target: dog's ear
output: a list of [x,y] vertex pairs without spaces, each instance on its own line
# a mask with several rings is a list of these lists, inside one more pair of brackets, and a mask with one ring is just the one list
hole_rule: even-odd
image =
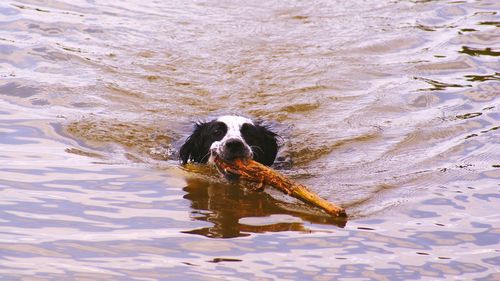
[[183,165],[189,162],[189,160],[195,160],[199,158],[200,157],[196,156],[200,154],[200,145],[202,128],[204,124],[202,123],[197,123],[193,132],[186,140],[184,144],[181,147],[179,152],[180,160],[181,160]]
[[187,138],[186,142],[181,146],[179,154],[181,160],[183,165],[187,163],[190,160],[192,152],[196,149],[195,148],[194,140],[191,134],[191,136]]
[[263,164],[268,166],[272,165],[277,155],[279,145],[278,144],[278,140],[279,136],[268,127],[264,125],[258,124],[257,123],[256,127],[258,131],[259,138],[258,139],[258,144],[257,144],[260,149],[257,149],[255,157],[257,161]]

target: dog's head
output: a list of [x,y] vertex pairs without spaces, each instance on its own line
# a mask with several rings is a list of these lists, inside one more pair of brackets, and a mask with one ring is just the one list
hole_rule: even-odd
[[225,160],[230,161],[234,160],[238,158],[245,159],[252,159],[265,165],[272,165],[276,157],[278,149],[277,135],[268,128],[247,118],[239,116],[230,115],[228,116],[223,116],[208,122],[200,122],[196,124],[193,132],[182,146],[180,150],[180,157],[183,164],[188,162],[203,163],[212,162],[215,155],[217,155]]

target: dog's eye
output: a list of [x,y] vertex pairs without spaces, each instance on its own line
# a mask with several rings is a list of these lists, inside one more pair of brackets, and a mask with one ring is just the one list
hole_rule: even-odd
[[242,125],[241,129],[241,133],[244,135],[249,136],[255,131],[255,127],[249,124],[246,123]]
[[227,128],[225,124],[221,123],[215,123],[212,128],[211,126],[210,132],[211,136],[212,136],[218,139],[221,139],[227,131]]
[[221,136],[223,132],[222,129],[216,129],[213,131],[213,135],[216,136]]

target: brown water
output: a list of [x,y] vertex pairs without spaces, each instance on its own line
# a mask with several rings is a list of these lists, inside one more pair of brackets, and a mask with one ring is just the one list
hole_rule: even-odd
[[[0,280],[8,280],[460,280],[500,280],[499,108],[500,104],[500,4],[494,1],[175,1],[9,0],[0,2]],[[328,200],[344,205],[351,216],[346,224],[271,189],[259,194],[246,191],[240,186],[228,184],[205,169],[181,169],[174,153],[189,132],[194,121],[233,112],[265,121],[283,136],[282,155],[293,158],[293,167],[282,172],[308,186]]]

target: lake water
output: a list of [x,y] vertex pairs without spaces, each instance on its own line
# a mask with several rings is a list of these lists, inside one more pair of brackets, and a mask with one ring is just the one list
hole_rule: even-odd
[[[500,117],[500,3],[496,1],[213,1],[9,0],[0,2],[0,280],[500,280],[500,155],[498,130]],[[281,154],[294,162],[282,172],[329,200],[345,207],[350,216],[348,221],[338,220],[270,188],[260,194],[226,182],[206,167],[181,168],[174,154],[197,120],[206,120],[222,114],[240,114],[264,121],[282,136]]]

